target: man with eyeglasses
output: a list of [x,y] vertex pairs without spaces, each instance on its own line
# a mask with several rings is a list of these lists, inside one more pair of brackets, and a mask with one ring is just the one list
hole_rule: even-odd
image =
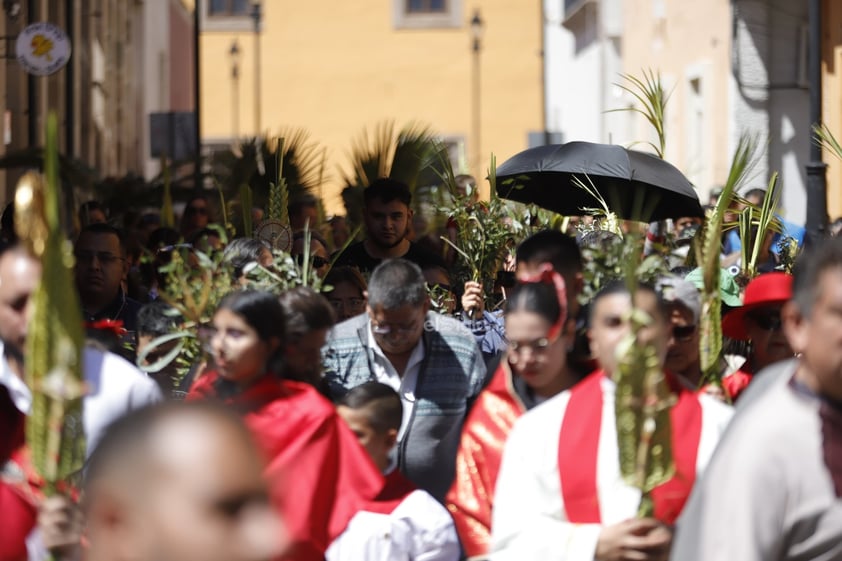
[[121,231],[107,224],[90,224],[81,230],[74,247],[76,261],[75,268],[76,285],[80,298],[85,319],[90,322],[105,320],[121,321],[124,329],[130,332],[136,331],[136,318],[141,305],[126,295],[122,285],[128,273],[129,265],[126,257],[124,236]]
[[397,463],[400,470],[416,485],[442,501],[452,481],[462,424],[471,403],[481,390],[486,371],[482,356],[470,331],[457,320],[432,312],[421,269],[415,264],[402,259],[386,260],[373,271],[368,287],[366,313],[342,322],[333,329],[323,350],[327,379],[333,399],[338,399],[353,388],[369,381],[377,381],[389,385],[400,394],[403,406],[403,419],[398,436]]

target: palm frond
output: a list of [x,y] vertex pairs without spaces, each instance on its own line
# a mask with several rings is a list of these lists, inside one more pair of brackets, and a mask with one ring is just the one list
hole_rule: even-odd
[[700,324],[700,365],[702,372],[702,383],[719,381],[719,363],[722,349],[721,310],[721,300],[719,289],[721,239],[723,222],[725,214],[732,204],[734,195],[760,159],[758,136],[743,134],[740,138],[733,156],[730,170],[721,194],[706,223],[704,234],[695,248],[698,263],[703,272],[702,310]]
[[840,159],[842,159],[842,147],[826,124],[822,124],[821,126],[815,125],[813,127],[813,141],[823,148],[827,150]]
[[658,139],[658,145],[647,142],[661,159],[664,159],[666,144],[666,107],[671,93],[667,93],[663,87],[660,74],[650,70],[643,70],[643,79],[629,74],[621,74],[622,79],[626,81],[614,84],[634,97],[640,103],[641,107],[636,107],[617,109],[611,111],[630,111],[638,113],[644,116],[654,129]]

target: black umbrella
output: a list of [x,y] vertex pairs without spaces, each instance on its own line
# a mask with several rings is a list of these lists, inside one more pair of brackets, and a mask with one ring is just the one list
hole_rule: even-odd
[[611,210],[621,218],[646,222],[689,216],[703,217],[704,213],[692,184],[678,169],[656,156],[614,145],[576,141],[558,145],[549,145],[531,148],[517,154],[498,167],[496,171],[497,194],[504,198],[538,206],[565,215],[575,216],[589,213],[585,208],[601,208],[599,201],[572,180],[576,178],[600,195]]

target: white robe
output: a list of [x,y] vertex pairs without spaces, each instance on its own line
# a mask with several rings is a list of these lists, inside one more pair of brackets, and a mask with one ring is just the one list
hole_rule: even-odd
[[681,561],[716,560],[763,561],[842,560],[842,499],[836,497],[832,480],[824,461],[822,445],[823,437],[818,398],[794,389],[788,384],[798,362],[790,361],[765,370],[759,377],[766,387],[758,388],[750,402],[738,401],[738,413],[716,452],[704,477],[694,489],[687,506],[678,521],[671,558]]
[[385,514],[361,511],[354,516],[346,529],[331,545],[326,553],[326,561],[457,561],[460,557],[460,547],[454,524],[448,511],[427,492],[417,489],[405,497],[390,514]]
[[[492,519],[492,546],[490,558],[495,561],[521,561],[525,559],[548,561],[591,561],[594,557],[599,534],[602,528],[601,524],[575,524],[569,522],[564,508],[558,465],[558,446],[561,427],[571,392],[565,391],[528,412],[516,422],[506,444],[495,491]],[[641,499],[641,492],[622,481],[620,471],[614,408],[615,383],[605,378],[601,382],[603,394],[603,407],[597,457],[597,475],[596,479],[601,521],[605,525],[615,524],[635,516]],[[732,415],[732,409],[707,395],[699,395],[702,411],[702,426],[697,458],[697,472],[704,469],[724,429]]]

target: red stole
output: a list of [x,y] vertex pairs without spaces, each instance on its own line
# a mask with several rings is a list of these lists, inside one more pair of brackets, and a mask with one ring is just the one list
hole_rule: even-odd
[[[575,523],[601,523],[597,478],[598,447],[601,429],[603,404],[603,392],[601,384],[605,374],[601,370],[593,373],[571,389],[560,432],[558,456],[559,473],[565,510],[569,521]],[[652,492],[656,519],[668,524],[674,524],[688,498],[695,480],[697,455],[702,426],[702,410],[696,395],[676,384],[670,384],[679,399],[670,411],[671,423],[672,451],[675,464],[675,473],[671,479],[655,488]]]
[[365,511],[382,514],[391,514],[405,498],[413,492],[417,490],[417,487],[395,468],[385,476],[385,484],[379,495],[364,508]]
[[469,414],[464,426],[457,455],[455,478],[446,498],[447,507],[453,519],[467,557],[483,556],[487,554],[490,546],[491,515],[494,489],[500,466],[505,442],[516,420],[525,412],[526,408],[513,389],[512,374],[505,357],[495,372],[490,383],[480,394]]

